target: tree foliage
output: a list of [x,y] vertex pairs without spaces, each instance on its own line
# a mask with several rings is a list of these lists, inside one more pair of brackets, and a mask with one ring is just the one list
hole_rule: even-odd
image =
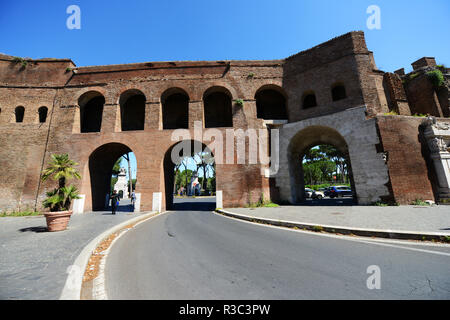
[[303,171],[305,184],[312,185],[327,182],[333,182],[331,181],[346,183],[348,182],[348,167],[345,155],[331,145],[319,145],[306,151],[303,160]]
[[66,186],[66,181],[74,178],[79,179],[81,178],[78,172],[74,167],[79,164],[69,159],[68,154],[53,154],[47,168],[43,170],[41,180],[46,181],[50,176],[53,180],[58,181],[58,187],[51,191],[47,192],[46,191],[47,199],[44,200],[43,205],[46,208],[50,208],[50,211],[56,211],[69,210],[72,199],[78,199],[79,197],[77,188],[72,185]]

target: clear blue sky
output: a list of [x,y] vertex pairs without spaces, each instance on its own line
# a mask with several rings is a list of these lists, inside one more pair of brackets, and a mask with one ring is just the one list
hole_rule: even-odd
[[[353,30],[365,31],[368,48],[374,52],[376,62],[379,68],[385,71],[393,71],[403,66],[407,71],[411,70],[410,63],[424,56],[434,56],[440,64],[450,65],[450,0],[369,0],[293,0],[289,1],[261,0],[186,0],[182,1],[168,0],[92,0],[88,1],[64,0],[27,1],[23,0],[0,0],[0,52],[15,56],[38,58],[48,57],[61,58],[71,58],[78,66],[115,64],[151,61],[270,59],[281,59]],[[69,30],[66,26],[66,21],[70,15],[65,12],[69,5],[78,5],[81,10],[81,30]],[[369,5],[377,5],[381,11],[381,30],[368,30],[366,23],[369,16],[366,11]],[[136,163],[133,158],[132,165],[135,171]]]
[[[70,58],[79,66],[155,61],[250,59],[280,59],[309,48],[334,37],[353,30],[364,30],[369,49],[374,51],[378,67],[388,72],[403,67],[410,71],[410,63],[424,56],[435,56],[439,63],[450,64],[450,45],[448,33],[450,29],[450,0],[397,0],[393,1],[369,0],[343,0],[339,1],[303,0],[281,1],[253,0],[186,0],[182,1],[166,0],[92,0],[88,1],[62,0],[49,1],[0,0],[0,52],[16,56],[39,58],[43,57]],[[66,8],[73,3],[81,8],[81,30],[69,30],[66,26],[67,15]],[[369,30],[365,24],[369,16],[366,12],[367,7],[373,4],[381,8],[381,30]]]

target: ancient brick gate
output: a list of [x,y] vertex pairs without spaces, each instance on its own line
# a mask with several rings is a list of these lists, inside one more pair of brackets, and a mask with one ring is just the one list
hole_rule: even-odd
[[[155,62],[105,66],[77,67],[70,59],[28,59],[25,66],[12,56],[0,55],[0,195],[0,211],[8,211],[29,208],[40,209],[46,191],[53,187],[51,180],[41,184],[40,173],[53,153],[66,153],[79,164],[82,180],[75,182],[84,198],[76,202],[74,210],[80,212],[103,208],[113,162],[124,153],[132,151],[137,159],[137,180],[136,191],[139,195],[139,211],[170,208],[169,188],[167,155],[176,142],[172,138],[175,130],[185,130],[191,140],[198,140],[195,136],[195,124],[224,138],[230,130],[239,131],[279,129],[279,146],[270,150],[279,156],[278,171],[270,173],[268,165],[249,161],[252,144],[248,136],[242,143],[234,139],[222,152],[231,152],[232,161],[216,164],[216,189],[222,192],[223,207],[242,206],[256,202],[261,198],[296,203],[303,198],[303,183],[301,166],[296,166],[294,160],[303,154],[306,148],[319,143],[331,144],[346,154],[351,165],[353,191],[358,204],[369,204],[379,200],[406,204],[417,198],[437,200],[446,194],[439,189],[445,184],[434,164],[421,125],[424,119],[410,116],[414,110],[427,111],[441,124],[450,113],[448,103],[448,69],[436,66],[433,58],[422,59],[413,65],[418,76],[413,79],[406,75],[387,73],[377,69],[372,52],[367,49],[363,32],[351,32],[282,60],[253,61]],[[428,83],[427,70],[442,70],[446,82],[438,90]],[[216,139],[210,132],[200,139],[206,146]],[[243,145],[246,160],[242,162],[237,151]]]

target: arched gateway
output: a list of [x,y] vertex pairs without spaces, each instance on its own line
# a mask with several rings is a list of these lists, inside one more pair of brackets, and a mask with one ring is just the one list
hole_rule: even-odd
[[[168,210],[174,209],[174,195],[177,191],[175,187],[176,184],[174,172],[175,167],[179,168],[184,163],[186,167],[182,169],[186,170],[190,169],[197,170],[197,168],[188,168],[186,165],[185,160],[195,155],[198,157],[198,163],[206,165],[209,164],[214,165],[214,155],[210,149],[204,144],[200,142],[192,140],[186,140],[174,143],[171,147],[169,147],[164,156],[163,164],[164,182],[164,193],[162,199],[164,201],[163,205]],[[188,186],[192,181],[188,180],[187,183]],[[203,172],[203,178],[205,178],[205,172]]]
[[[434,58],[424,58],[413,64],[418,76],[410,81],[401,81],[410,76],[385,72],[377,69],[372,53],[365,44],[364,32],[348,33],[284,59],[274,60],[145,62],[121,65],[78,67],[69,59],[29,60],[33,68],[20,68],[14,56],[0,55],[0,149],[0,211],[41,210],[46,193],[54,187],[50,181],[40,182],[41,172],[51,155],[66,153],[79,164],[82,180],[74,182],[86,200],[76,201],[77,213],[104,209],[110,184],[112,166],[117,158],[132,150],[138,161],[139,177],[135,192],[139,195],[141,211],[164,210],[172,204],[167,192],[170,182],[164,173],[170,168],[166,156],[176,142],[171,139],[174,131],[182,129],[191,134],[189,140],[202,140],[196,136],[197,123],[203,131],[203,143],[225,139],[222,153],[228,150],[226,161],[219,162],[220,152],[212,147],[216,162],[217,190],[222,192],[223,207],[240,207],[266,200],[296,203],[303,198],[302,169],[299,162],[306,149],[316,144],[330,144],[342,152],[351,168],[350,182],[357,204],[370,204],[380,201],[408,204],[416,199],[448,201],[449,191],[447,158],[449,150],[447,117],[450,113],[446,97],[448,93],[448,80],[438,93],[423,73],[429,69],[448,75],[448,68],[437,67]],[[279,155],[279,161],[272,159],[269,170],[266,163],[248,161],[262,149],[254,151],[255,143],[250,142],[255,135],[251,131],[267,133],[267,129],[279,129],[279,135],[272,132],[258,141],[279,137],[279,146],[269,146],[263,150]],[[416,113],[433,115],[431,129],[421,130],[425,119],[409,116]],[[239,131],[244,138],[239,142],[231,141]]]
[[104,210],[108,206],[107,201],[107,196],[111,191],[111,177],[114,164],[119,158],[125,154],[132,152],[130,148],[124,144],[115,142],[102,145],[93,151],[89,157],[88,163],[89,169],[89,176],[90,188],[86,188],[86,210],[90,208],[94,211],[99,210]]
[[287,124],[280,129],[280,169],[274,177],[279,191],[280,198],[291,203],[299,203],[304,197],[303,173],[299,164],[300,159],[309,147],[320,144],[331,144],[345,155],[351,167],[351,183],[354,199],[359,204],[371,204],[389,194],[387,187],[389,180],[387,169],[381,153],[376,152],[379,141],[376,129],[376,123],[374,119],[365,119],[365,109],[361,107],[329,115]]

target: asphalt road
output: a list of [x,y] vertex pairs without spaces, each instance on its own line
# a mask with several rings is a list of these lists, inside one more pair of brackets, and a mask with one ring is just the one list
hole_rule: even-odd
[[[109,299],[450,299],[450,247],[440,247],[359,241],[261,226],[224,217],[211,212],[211,203],[201,203],[177,204],[176,211],[165,214],[143,223],[126,233],[114,243],[106,261],[106,290]],[[367,279],[372,275],[366,271],[371,264],[380,268],[380,289],[367,289]]]

